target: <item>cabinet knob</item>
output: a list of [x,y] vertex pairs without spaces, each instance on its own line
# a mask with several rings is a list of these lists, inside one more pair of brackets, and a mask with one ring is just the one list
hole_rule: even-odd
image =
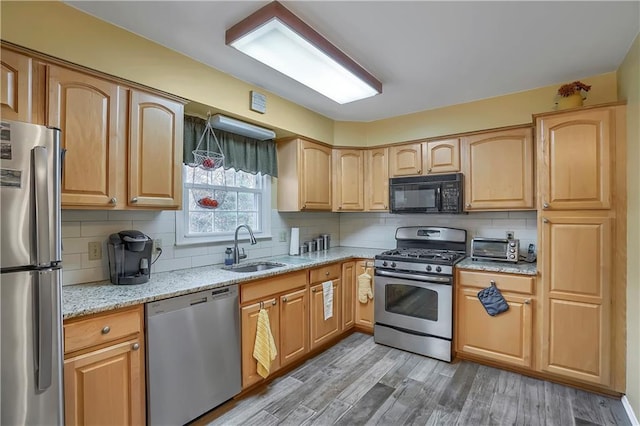
[[428,167],[427,172],[431,172],[432,170],[433,169],[429,168]]
[[543,223],[549,223],[549,220],[546,218],[544,218],[543,221]]
[[138,344],[137,342],[132,345],[132,350],[134,350],[134,351],[139,349],[140,347],[139,342]]
[[490,284],[493,286],[497,285],[496,284],[496,281],[494,280],[490,280]]
[[421,169],[418,169],[417,172],[417,174],[421,174]]
[[338,208],[340,211],[342,209],[342,205],[341,204]]
[[138,198],[136,197],[135,197],[131,199],[131,203],[136,203],[138,202]]
[[285,303],[288,301],[287,298],[288,297],[283,297],[282,301]]
[[275,299],[272,303],[272,306],[274,306],[278,303],[277,302]]
[[117,203],[117,199],[116,197],[112,197],[109,202],[114,205]]
[[388,209],[388,206],[386,205],[382,206],[385,208],[383,209]]
[[328,271],[324,273],[326,274],[325,275],[327,276],[331,273]]
[[110,332],[110,328],[109,326],[105,326],[101,331],[101,333],[105,335],[109,333]]
[[525,304],[529,305],[531,302],[531,300],[529,299],[525,299],[524,301],[524,305]]
[[472,206],[471,205],[470,203],[466,203],[468,204],[464,204],[466,205],[464,206],[468,208]]
[[315,289],[314,287],[311,291],[314,293],[317,291],[316,287]]
[[306,204],[305,204],[301,207],[301,211],[302,210],[306,209]]
[[545,209],[549,208],[549,204],[545,202],[543,204],[543,208]]

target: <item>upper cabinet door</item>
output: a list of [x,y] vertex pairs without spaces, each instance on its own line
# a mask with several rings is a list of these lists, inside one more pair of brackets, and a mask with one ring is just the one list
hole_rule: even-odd
[[299,172],[300,210],[331,210],[332,202],[332,170],[331,163],[332,153],[331,148],[303,140],[301,140],[299,154],[301,159]]
[[573,210],[590,209],[611,209],[611,145],[613,126],[613,108],[604,108],[568,113],[563,113],[556,116],[541,117],[537,118],[538,139],[538,179],[540,190],[540,208],[545,209]]
[[430,141],[425,143],[425,156],[426,172],[429,174],[459,172],[460,170],[460,140],[456,138],[442,141]]
[[364,208],[364,151],[360,150],[338,149],[333,151],[333,176],[334,180],[333,195],[333,207],[334,211],[362,211]]
[[484,210],[534,209],[533,174],[533,146],[532,131],[530,127],[504,131],[488,132],[469,136],[462,139],[464,158],[463,170],[465,181],[465,211]]
[[32,91],[32,59],[26,56],[6,49],[2,49],[0,62],[1,66],[0,97],[2,119],[5,119],[26,122],[33,122],[32,117],[32,104],[33,100]]
[[183,135],[183,104],[154,95],[138,91],[133,89],[131,93],[130,110],[129,173],[129,206],[175,208],[179,208],[181,204],[181,170]]
[[52,65],[49,69],[49,109],[48,124],[61,129],[61,148],[66,149],[61,188],[63,207],[76,206],[89,206],[105,208],[115,207],[117,203],[116,193],[117,177],[117,152],[119,143],[118,114],[120,106],[120,91],[116,84],[81,73]]
[[389,165],[391,177],[407,176],[412,175],[420,175],[423,169],[422,166],[422,143],[414,143],[405,145],[393,146],[389,148]]
[[388,210],[389,192],[388,148],[378,148],[376,149],[370,149],[366,151],[366,156],[365,169],[366,175],[365,182],[366,194],[365,198],[366,206],[366,210],[371,211],[381,210],[384,211]]

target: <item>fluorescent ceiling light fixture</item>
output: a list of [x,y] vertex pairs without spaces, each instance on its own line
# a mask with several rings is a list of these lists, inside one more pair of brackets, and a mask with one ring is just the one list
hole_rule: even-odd
[[274,131],[264,128],[232,118],[218,114],[214,114],[209,120],[212,127],[218,129],[259,140],[265,140],[274,139],[276,135]]
[[370,97],[382,93],[382,84],[354,61],[275,0],[226,31],[226,44],[231,46],[333,100],[338,103],[343,104]]

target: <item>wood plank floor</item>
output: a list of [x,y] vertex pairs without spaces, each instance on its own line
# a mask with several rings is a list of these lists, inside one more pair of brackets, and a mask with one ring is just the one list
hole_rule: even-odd
[[[620,400],[615,399],[465,361],[450,364],[376,344],[371,336],[359,333],[354,333],[285,376],[276,379],[258,394],[249,396],[237,402],[235,407],[213,420],[209,425],[375,425],[560,425],[631,425]],[[206,414],[197,424],[206,424]]]

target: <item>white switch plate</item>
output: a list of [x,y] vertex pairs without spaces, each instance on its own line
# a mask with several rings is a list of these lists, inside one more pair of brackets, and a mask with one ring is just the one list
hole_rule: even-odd
[[287,235],[285,230],[281,230],[279,234],[279,241],[282,242],[286,242],[287,240],[286,235]]
[[89,242],[88,245],[88,256],[89,260],[100,260],[102,257],[102,246],[101,242]]

